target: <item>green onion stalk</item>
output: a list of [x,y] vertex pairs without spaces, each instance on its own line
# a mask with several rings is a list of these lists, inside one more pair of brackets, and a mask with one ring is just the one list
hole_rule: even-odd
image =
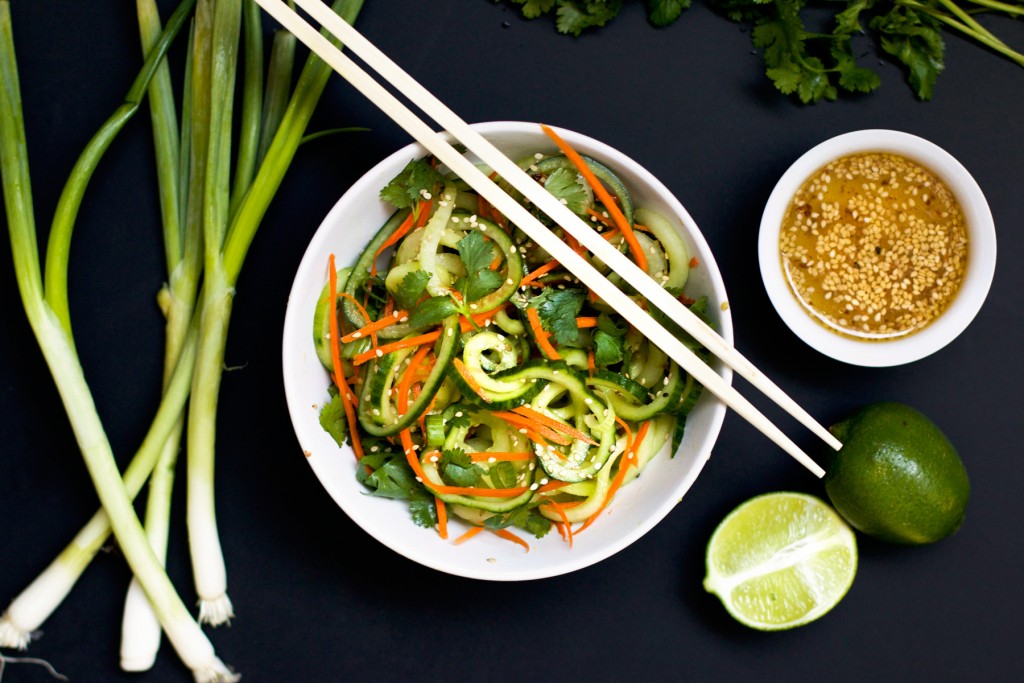
[[[289,33],[280,30],[275,36],[263,104],[255,175],[238,201],[230,221],[221,253],[228,284],[237,280],[247,249],[299,146],[331,71],[316,55],[309,56],[292,93],[290,84],[296,39]],[[169,282],[157,297],[168,321],[165,367],[171,368],[177,326],[187,301],[195,299],[191,274],[194,261],[201,260],[201,238],[194,237],[202,222],[206,163],[208,133],[207,96],[193,102],[194,47],[186,68],[186,87],[183,99],[177,201],[170,186],[171,165],[168,161],[173,145],[159,139],[174,131],[166,117],[172,101],[164,89],[163,104],[152,102],[157,149],[166,144],[165,153],[157,152]],[[164,554],[167,514],[183,411],[194,379],[200,315],[193,314],[172,373],[165,375],[164,395],[146,436],[124,473],[124,489],[133,500],[160,462],[147,502],[147,531],[154,546]],[[26,648],[34,633],[63,600],[112,532],[107,510],[101,509],[90,519],[64,551],[12,603],[0,620],[0,647]],[[25,197],[5,190],[9,215],[23,216],[32,199],[27,190],[27,167],[21,175],[15,163],[5,175],[18,188],[24,175]],[[131,669],[142,669],[149,660],[154,640],[151,627],[147,645],[122,644],[122,664]],[[142,73],[150,72],[169,44],[163,42],[183,10],[179,8],[169,21],[160,42],[153,47]],[[332,9],[352,23],[362,6],[362,0],[336,0]],[[149,77],[135,82],[126,102],[134,112],[149,82]],[[145,6],[152,0],[139,0],[140,25],[144,36],[152,30],[154,17]],[[142,623],[132,616],[136,608],[126,606],[125,629]],[[14,251],[16,263],[31,253],[27,247]],[[172,209],[176,202],[181,215],[176,228]],[[9,71],[16,76],[11,42]],[[110,143],[98,134],[90,145]],[[30,258],[22,270],[33,272]],[[119,112],[111,120],[126,122]],[[18,279],[32,284],[32,276]],[[83,156],[98,159],[87,151]],[[20,121],[20,100],[16,115]]]
[[[212,645],[177,594],[150,545],[132,506],[132,498],[125,486],[91,394],[74,343],[67,303],[67,272],[71,233],[83,193],[100,157],[138,105],[127,102],[97,134],[77,163],[59,202],[46,251],[46,271],[41,271],[33,210],[27,150],[14,47],[9,0],[0,0],[0,75],[6,87],[0,88],[0,166],[16,277],[26,315],[55,382],[86,465],[117,541],[132,571],[139,580],[173,646],[198,681],[226,681],[238,679],[216,655]],[[186,0],[169,24],[168,33],[177,32],[189,10],[190,0]],[[147,60],[150,75],[158,60]]]
[[[191,171],[192,128],[190,122],[191,100],[189,96],[191,79],[191,59],[185,65],[185,95],[182,106],[182,129],[180,133],[169,65],[165,58],[160,64],[149,87],[148,93],[161,211],[167,279],[157,296],[159,306],[165,318],[165,341],[163,391],[168,391],[191,325],[201,274],[202,237],[197,222],[188,220],[188,185],[193,175]],[[144,524],[150,545],[161,564],[166,562],[174,475],[184,427],[184,413],[181,413],[163,447],[149,480]],[[128,671],[147,671],[155,664],[161,640],[160,624],[137,578],[133,577],[127,592],[122,622],[121,669]],[[161,31],[161,22],[155,0],[137,0],[136,4],[143,55],[147,57],[156,45]]]
[[[227,591],[226,571],[215,518],[214,489],[215,423],[226,342],[236,283],[251,241],[294,156],[331,71],[329,65],[312,55],[301,73],[290,102],[254,176],[249,183],[235,183],[233,199],[228,190],[226,161],[232,140],[230,118],[233,97],[211,96],[210,131],[203,223],[204,243],[204,281],[201,295],[199,345],[188,416],[187,436],[187,512],[189,539],[195,585],[200,601],[200,621],[215,625],[229,622],[234,613]],[[239,28],[238,17],[230,2],[219,0],[211,23],[220,38],[214,42],[211,80],[214,84],[234,82],[233,66]],[[362,0],[337,0],[331,8],[352,24],[362,6]],[[243,107],[248,98],[243,94]]]

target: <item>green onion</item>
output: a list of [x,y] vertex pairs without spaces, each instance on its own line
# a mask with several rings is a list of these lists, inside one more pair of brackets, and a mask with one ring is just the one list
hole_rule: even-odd
[[[164,390],[166,394],[188,333],[195,306],[202,262],[199,230],[185,222],[187,175],[181,168],[187,164],[181,149],[188,148],[188,140],[180,136],[169,67],[165,58],[160,64],[148,91],[156,159],[167,269],[167,284],[159,291],[158,300],[166,320],[164,370]],[[149,542],[161,565],[166,562],[174,474],[184,426],[183,413],[178,419],[162,450],[149,482],[146,504],[145,527]],[[154,665],[162,636],[159,622],[137,579],[133,577],[128,589],[122,621],[121,668],[127,671],[146,671]],[[137,11],[144,57],[153,49],[161,30],[159,14],[154,0],[137,0]],[[188,121],[188,103],[186,99],[183,121]]]
[[[168,637],[198,681],[235,680],[236,676],[217,658],[213,648],[176,593],[147,540],[121,476],[87,384],[75,349],[67,306],[67,259],[77,205],[101,155],[139,104],[128,101],[101,130],[80,157],[58,205],[47,251],[46,287],[41,276],[22,111],[10,13],[9,0],[0,0],[0,76],[7,87],[0,88],[0,164],[15,271],[25,312],[55,382],[93,483],[125,558],[144,589]],[[162,52],[155,49],[131,92],[137,94],[135,85],[144,91]],[[173,37],[190,9],[191,0],[185,0],[170,21],[164,36]]]

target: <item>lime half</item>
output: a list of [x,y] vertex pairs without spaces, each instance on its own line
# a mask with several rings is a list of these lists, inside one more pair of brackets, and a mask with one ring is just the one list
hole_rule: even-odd
[[848,591],[856,572],[858,557],[854,533],[831,507],[818,498],[800,493],[778,492],[752,498],[733,510],[718,526],[710,539],[706,555],[707,571],[704,588],[719,597],[730,614],[744,625],[760,630],[782,630],[809,623],[832,609]]

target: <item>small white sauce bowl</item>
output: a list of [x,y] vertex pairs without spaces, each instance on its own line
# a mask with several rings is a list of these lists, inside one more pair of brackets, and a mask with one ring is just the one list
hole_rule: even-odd
[[[993,219],[987,202],[977,182],[957,159],[930,141],[904,132],[880,129],[867,129],[839,135],[815,146],[798,159],[779,180],[768,200],[762,216],[758,247],[761,275],[770,300],[783,321],[803,341],[826,356],[854,365],[872,367],[895,366],[919,360],[946,346],[966,328],[981,308],[991,286],[996,262],[996,237]],[[897,154],[918,163],[939,177],[954,194],[963,211],[968,233],[968,263],[964,281],[953,301],[939,317],[920,330],[896,339],[871,341],[842,336],[815,320],[798,300],[786,279],[779,250],[780,231],[789,202],[807,179],[830,162],[852,154],[873,152]]]
[[[314,309],[327,278],[328,255],[336,254],[339,268],[352,262],[394,209],[379,199],[379,191],[413,159],[427,154],[422,147],[413,143],[380,162],[347,190],[327,215],[310,242],[296,274],[287,305],[282,345],[284,385],[289,414],[303,452],[323,487],[357,525],[392,550],[419,563],[450,574],[483,580],[514,581],[551,577],[584,568],[613,555],[641,537],[676,507],[708,461],[725,416],[725,406],[706,391],[687,419],[685,435],[676,454],[668,453],[669,445],[647,465],[640,477],[621,489],[596,522],[569,547],[553,529],[544,539],[528,538],[530,552],[492,534],[482,534],[459,546],[440,538],[437,531],[416,527],[404,502],[370,496],[356,479],[356,461],[350,446],[339,447],[319,424],[319,407],[328,400],[329,376],[317,359],[312,338]],[[630,190],[636,205],[650,208],[677,224],[691,253],[701,264],[691,270],[686,291],[691,296],[707,295],[716,330],[731,343],[732,325],[724,284],[710,248],[690,216],[666,186],[629,157],[603,143],[572,131],[558,129],[559,134],[579,152],[596,158],[617,172]],[[540,151],[557,151],[537,123],[491,122],[473,125],[475,129],[513,159]],[[469,528],[450,518],[450,539]],[[716,361],[712,367],[729,382],[732,371]]]

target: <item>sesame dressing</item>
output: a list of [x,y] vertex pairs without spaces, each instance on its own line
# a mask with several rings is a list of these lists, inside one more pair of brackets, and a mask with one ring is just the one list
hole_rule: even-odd
[[779,246],[783,269],[793,293],[811,315],[827,327],[848,337],[879,340],[901,337],[922,329],[948,308],[962,284],[967,267],[968,243],[964,214],[952,192],[933,173],[904,157],[884,153],[866,153],[839,158],[813,174],[793,197],[784,217]]

